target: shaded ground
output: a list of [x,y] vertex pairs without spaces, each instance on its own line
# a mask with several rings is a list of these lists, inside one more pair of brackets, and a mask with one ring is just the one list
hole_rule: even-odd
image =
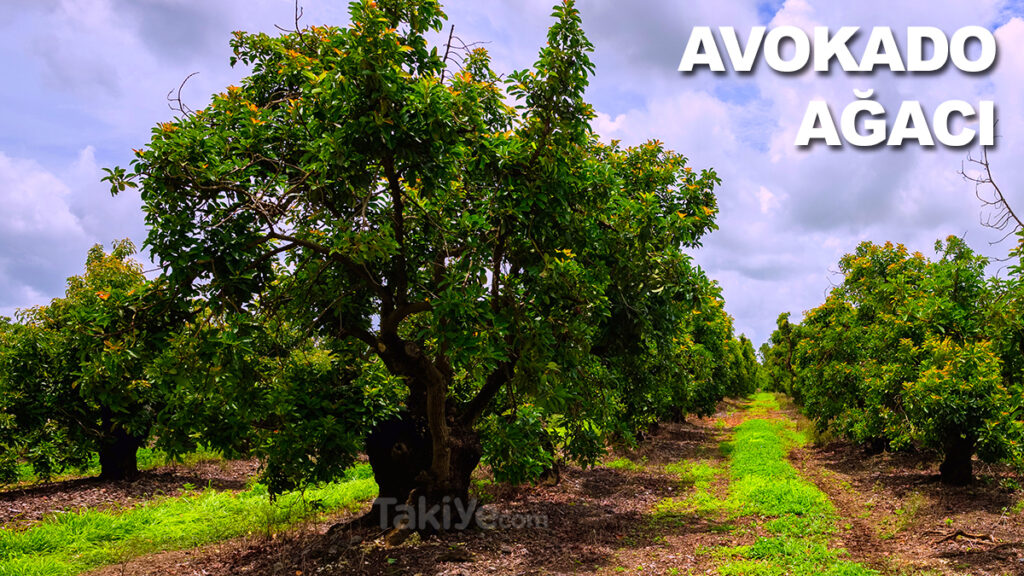
[[183,489],[211,487],[226,490],[241,490],[257,469],[258,464],[254,461],[205,461],[190,465],[176,464],[144,471],[133,481],[103,481],[96,478],[87,478],[39,484],[29,487],[0,492],[0,528],[16,528],[23,527],[58,512],[67,512],[84,508],[103,509],[125,509],[158,496],[178,495]]
[[639,450],[615,455],[630,457],[638,466],[631,469],[596,468],[585,471],[573,466],[563,470],[559,485],[515,487],[489,486],[480,494],[487,510],[505,517],[508,527],[446,534],[423,541],[414,539],[398,547],[387,547],[375,538],[379,535],[372,530],[348,531],[326,534],[331,521],[308,527],[308,531],[272,541],[259,540],[237,541],[198,553],[175,552],[150,557],[94,573],[105,575],[128,574],[136,576],[166,574],[247,574],[251,575],[310,574],[365,575],[553,574],[611,572],[636,569],[634,557],[641,557],[648,573],[666,573],[671,567],[691,568],[698,564],[697,546],[719,536],[717,523],[698,518],[669,525],[656,525],[650,511],[658,501],[688,490],[678,478],[662,470],[662,464],[687,458],[718,457],[717,445],[720,434],[709,419],[692,424],[667,424]]

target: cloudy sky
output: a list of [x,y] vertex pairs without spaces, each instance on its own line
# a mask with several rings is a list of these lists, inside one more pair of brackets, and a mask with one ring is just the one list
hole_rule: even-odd
[[[954,233],[991,256],[1005,256],[1010,244],[988,246],[1001,235],[979,225],[980,205],[958,173],[969,149],[875,148],[796,148],[794,138],[809,100],[826,99],[838,116],[857,90],[873,89],[892,117],[902,100],[919,100],[927,112],[944,100],[995,100],[999,116],[997,149],[990,155],[1000,184],[1020,211],[1024,204],[1024,134],[1024,7],[1015,2],[964,0],[835,2],[820,0],[722,0],[656,1],[579,0],[585,27],[596,48],[597,75],[588,94],[599,113],[597,133],[630,144],[656,137],[687,156],[695,168],[714,167],[721,177],[719,230],[709,236],[695,258],[722,286],[737,328],[759,343],[768,337],[779,312],[801,313],[819,303],[835,278],[836,261],[863,240],[897,241],[930,255],[933,241]],[[132,148],[144,146],[151,126],[172,117],[165,98],[189,74],[197,72],[182,94],[194,109],[245,73],[228,66],[230,32],[236,30],[274,32],[274,26],[292,24],[293,0],[0,0],[0,205],[0,315],[12,315],[17,308],[42,304],[63,292],[65,278],[81,271],[88,246],[128,236],[141,245],[146,233],[137,195],[110,196],[100,168],[129,163]],[[951,34],[962,26],[981,25],[995,32],[999,53],[997,64],[985,75],[969,75],[950,67],[940,74],[847,73],[782,75],[762,65],[749,75],[681,74],[676,70],[693,26],[734,26],[744,41],[751,26],[892,27],[900,39],[908,26],[936,26]],[[467,41],[486,41],[499,72],[530,66],[550,21],[548,0],[464,0],[445,7],[458,35]],[[348,21],[344,1],[303,0],[305,24],[343,24]],[[866,33],[852,46],[855,56],[863,49]]]

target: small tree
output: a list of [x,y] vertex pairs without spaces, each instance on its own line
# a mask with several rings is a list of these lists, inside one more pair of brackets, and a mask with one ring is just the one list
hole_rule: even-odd
[[[459,68],[426,41],[425,34],[440,30],[444,14],[432,0],[353,2],[348,29],[313,27],[279,37],[236,34],[234,59],[252,67],[253,75],[214,98],[210,107],[158,126],[148,147],[139,152],[131,172],[115,167],[109,176],[115,191],[140,185],[151,231],[147,243],[186,294],[207,294],[212,304],[284,318],[306,333],[353,358],[369,352],[407,388],[400,417],[369,434],[366,446],[383,498],[464,499],[482,451],[476,428],[483,415],[509,413],[529,401],[558,426],[564,451],[584,461],[592,460],[621,420],[620,381],[678,354],[703,275],[682,252],[714,226],[716,174],[692,171],[683,158],[655,141],[632,149],[600,143],[590,128],[593,111],[582,97],[594,65],[572,1],[557,5],[547,43],[533,68],[498,77],[483,49],[464,54]],[[344,387],[344,378],[322,384]]]
[[[19,312],[20,323],[7,326],[0,343],[0,379],[2,383],[3,439],[7,464],[26,460],[41,478],[70,467],[83,467],[98,452],[102,478],[123,479],[138,474],[136,451],[146,441],[159,413],[166,405],[159,390],[154,389],[146,375],[149,362],[162,351],[166,339],[183,319],[183,310],[166,298],[161,283],[146,280],[140,265],[129,258],[136,250],[128,240],[116,242],[109,255],[98,244],[89,251],[84,275],[69,278],[66,294],[47,305]],[[13,477],[8,466],[7,479]]]

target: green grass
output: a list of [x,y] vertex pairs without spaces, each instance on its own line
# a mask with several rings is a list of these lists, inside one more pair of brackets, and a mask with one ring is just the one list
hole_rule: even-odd
[[685,523],[689,515],[698,514],[717,518],[727,511],[727,503],[714,494],[712,487],[717,478],[724,474],[724,470],[704,462],[678,462],[665,465],[664,470],[668,473],[678,477],[683,484],[691,487],[691,491],[684,497],[663,499],[655,505],[652,518],[654,523],[681,525]]
[[813,539],[790,537],[774,537],[770,538],[758,538],[753,545],[721,549],[717,555],[726,561],[718,567],[719,574],[727,576],[871,576],[879,573],[861,565],[842,558],[847,553],[843,550],[829,549],[825,543]]
[[752,396],[752,403],[747,407],[746,412],[753,414],[766,414],[769,412],[779,410],[780,406],[777,397],[774,393],[764,392],[758,392]]
[[684,484],[691,485],[709,485],[722,471],[721,469],[708,463],[699,461],[697,462],[676,462],[670,463],[664,466],[664,470],[668,473],[677,476]]
[[730,488],[730,499],[746,514],[766,516],[798,515],[803,516],[830,516],[834,514],[834,509],[826,496],[813,484],[802,479],[786,458],[790,446],[793,441],[791,431],[784,422],[753,419],[742,423],[736,428],[731,455],[730,473],[733,481]]
[[[794,430],[793,422],[787,420],[754,418],[747,420],[735,428],[732,440],[722,447],[722,453],[729,456],[730,494],[721,507],[737,515],[757,518],[751,521],[772,536],[758,537],[753,545],[718,548],[713,553],[719,562],[718,571],[723,576],[745,575],[756,576],[871,576],[879,573],[845,558],[846,550],[828,548],[829,536],[834,533],[837,516],[834,506],[816,486],[800,477],[786,457],[792,447],[806,442],[806,436]],[[765,415],[779,409],[779,402],[773,394],[756,394],[747,411],[753,415]]]
[[0,576],[71,576],[99,566],[122,563],[133,557],[160,551],[187,548],[245,535],[258,534],[269,535],[325,512],[349,508],[376,495],[377,488],[368,465],[361,465],[352,469],[343,480],[317,488],[281,495],[271,503],[264,487],[259,484],[242,493],[222,492],[210,489],[181,496],[159,499],[120,513],[91,510],[58,514],[24,531],[0,531]]
[[638,471],[643,470],[643,464],[637,463],[627,458],[623,457],[603,464],[605,467],[613,469],[629,471]]

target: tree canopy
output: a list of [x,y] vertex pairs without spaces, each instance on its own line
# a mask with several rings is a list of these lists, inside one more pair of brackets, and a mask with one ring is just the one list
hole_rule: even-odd
[[22,311],[18,322],[0,329],[0,380],[4,385],[0,403],[0,442],[4,448],[0,472],[5,480],[16,480],[18,464],[27,463],[43,479],[66,468],[84,466],[98,452],[102,477],[120,479],[137,473],[136,450],[148,440],[168,407],[169,391],[150,380],[149,366],[164,352],[170,338],[185,320],[185,309],[169,296],[162,282],[146,280],[140,264],[131,258],[136,249],[128,240],[116,242],[108,255],[99,244],[89,251],[84,275],[68,278],[66,295],[46,305]]
[[[407,388],[398,425],[369,434],[368,446],[382,495],[403,498],[411,492],[464,494],[481,452],[476,430],[482,418],[501,418],[548,431],[571,457],[588,462],[598,455],[608,434],[632,430],[669,410],[706,412],[727,389],[726,346],[733,329],[721,306],[720,291],[686,255],[715,224],[717,175],[711,170],[692,170],[683,157],[654,140],[632,148],[600,141],[590,126],[595,113],[583,96],[594,69],[578,12],[571,1],[555,6],[547,43],[532,68],[499,76],[482,48],[455,56],[428,44],[427,35],[440,31],[445,17],[438,3],[426,0],[355,1],[349,28],[311,27],[279,36],[235,33],[233,60],[253,70],[240,84],[214,96],[210,105],[159,125],[130,167],[109,170],[113,191],[139,187],[151,229],[146,243],[164,267],[169,283],[186,297],[199,297],[218,309],[272,317],[337,355],[337,361],[318,360],[319,370],[356,369],[375,361]],[[663,397],[668,392],[675,403],[652,411],[637,399]],[[423,449],[392,463],[398,445]],[[322,376],[298,370],[294,378],[311,383]],[[317,386],[344,387],[352,380],[334,378]]]
[[988,260],[974,253],[962,239],[952,236],[934,245],[939,258],[931,260],[900,245],[864,243],[839,261],[844,280],[830,292],[824,304],[808,312],[802,323],[793,327],[783,317],[773,336],[764,361],[781,380],[791,382],[792,391],[817,425],[876,448],[901,449],[917,445],[937,450],[945,457],[940,469],[943,481],[963,485],[972,479],[972,456],[976,453],[986,460],[1006,459],[1021,465],[1021,352],[1021,321],[1013,312],[1020,309],[1020,267],[1012,267],[1010,280],[987,279],[984,272]]

